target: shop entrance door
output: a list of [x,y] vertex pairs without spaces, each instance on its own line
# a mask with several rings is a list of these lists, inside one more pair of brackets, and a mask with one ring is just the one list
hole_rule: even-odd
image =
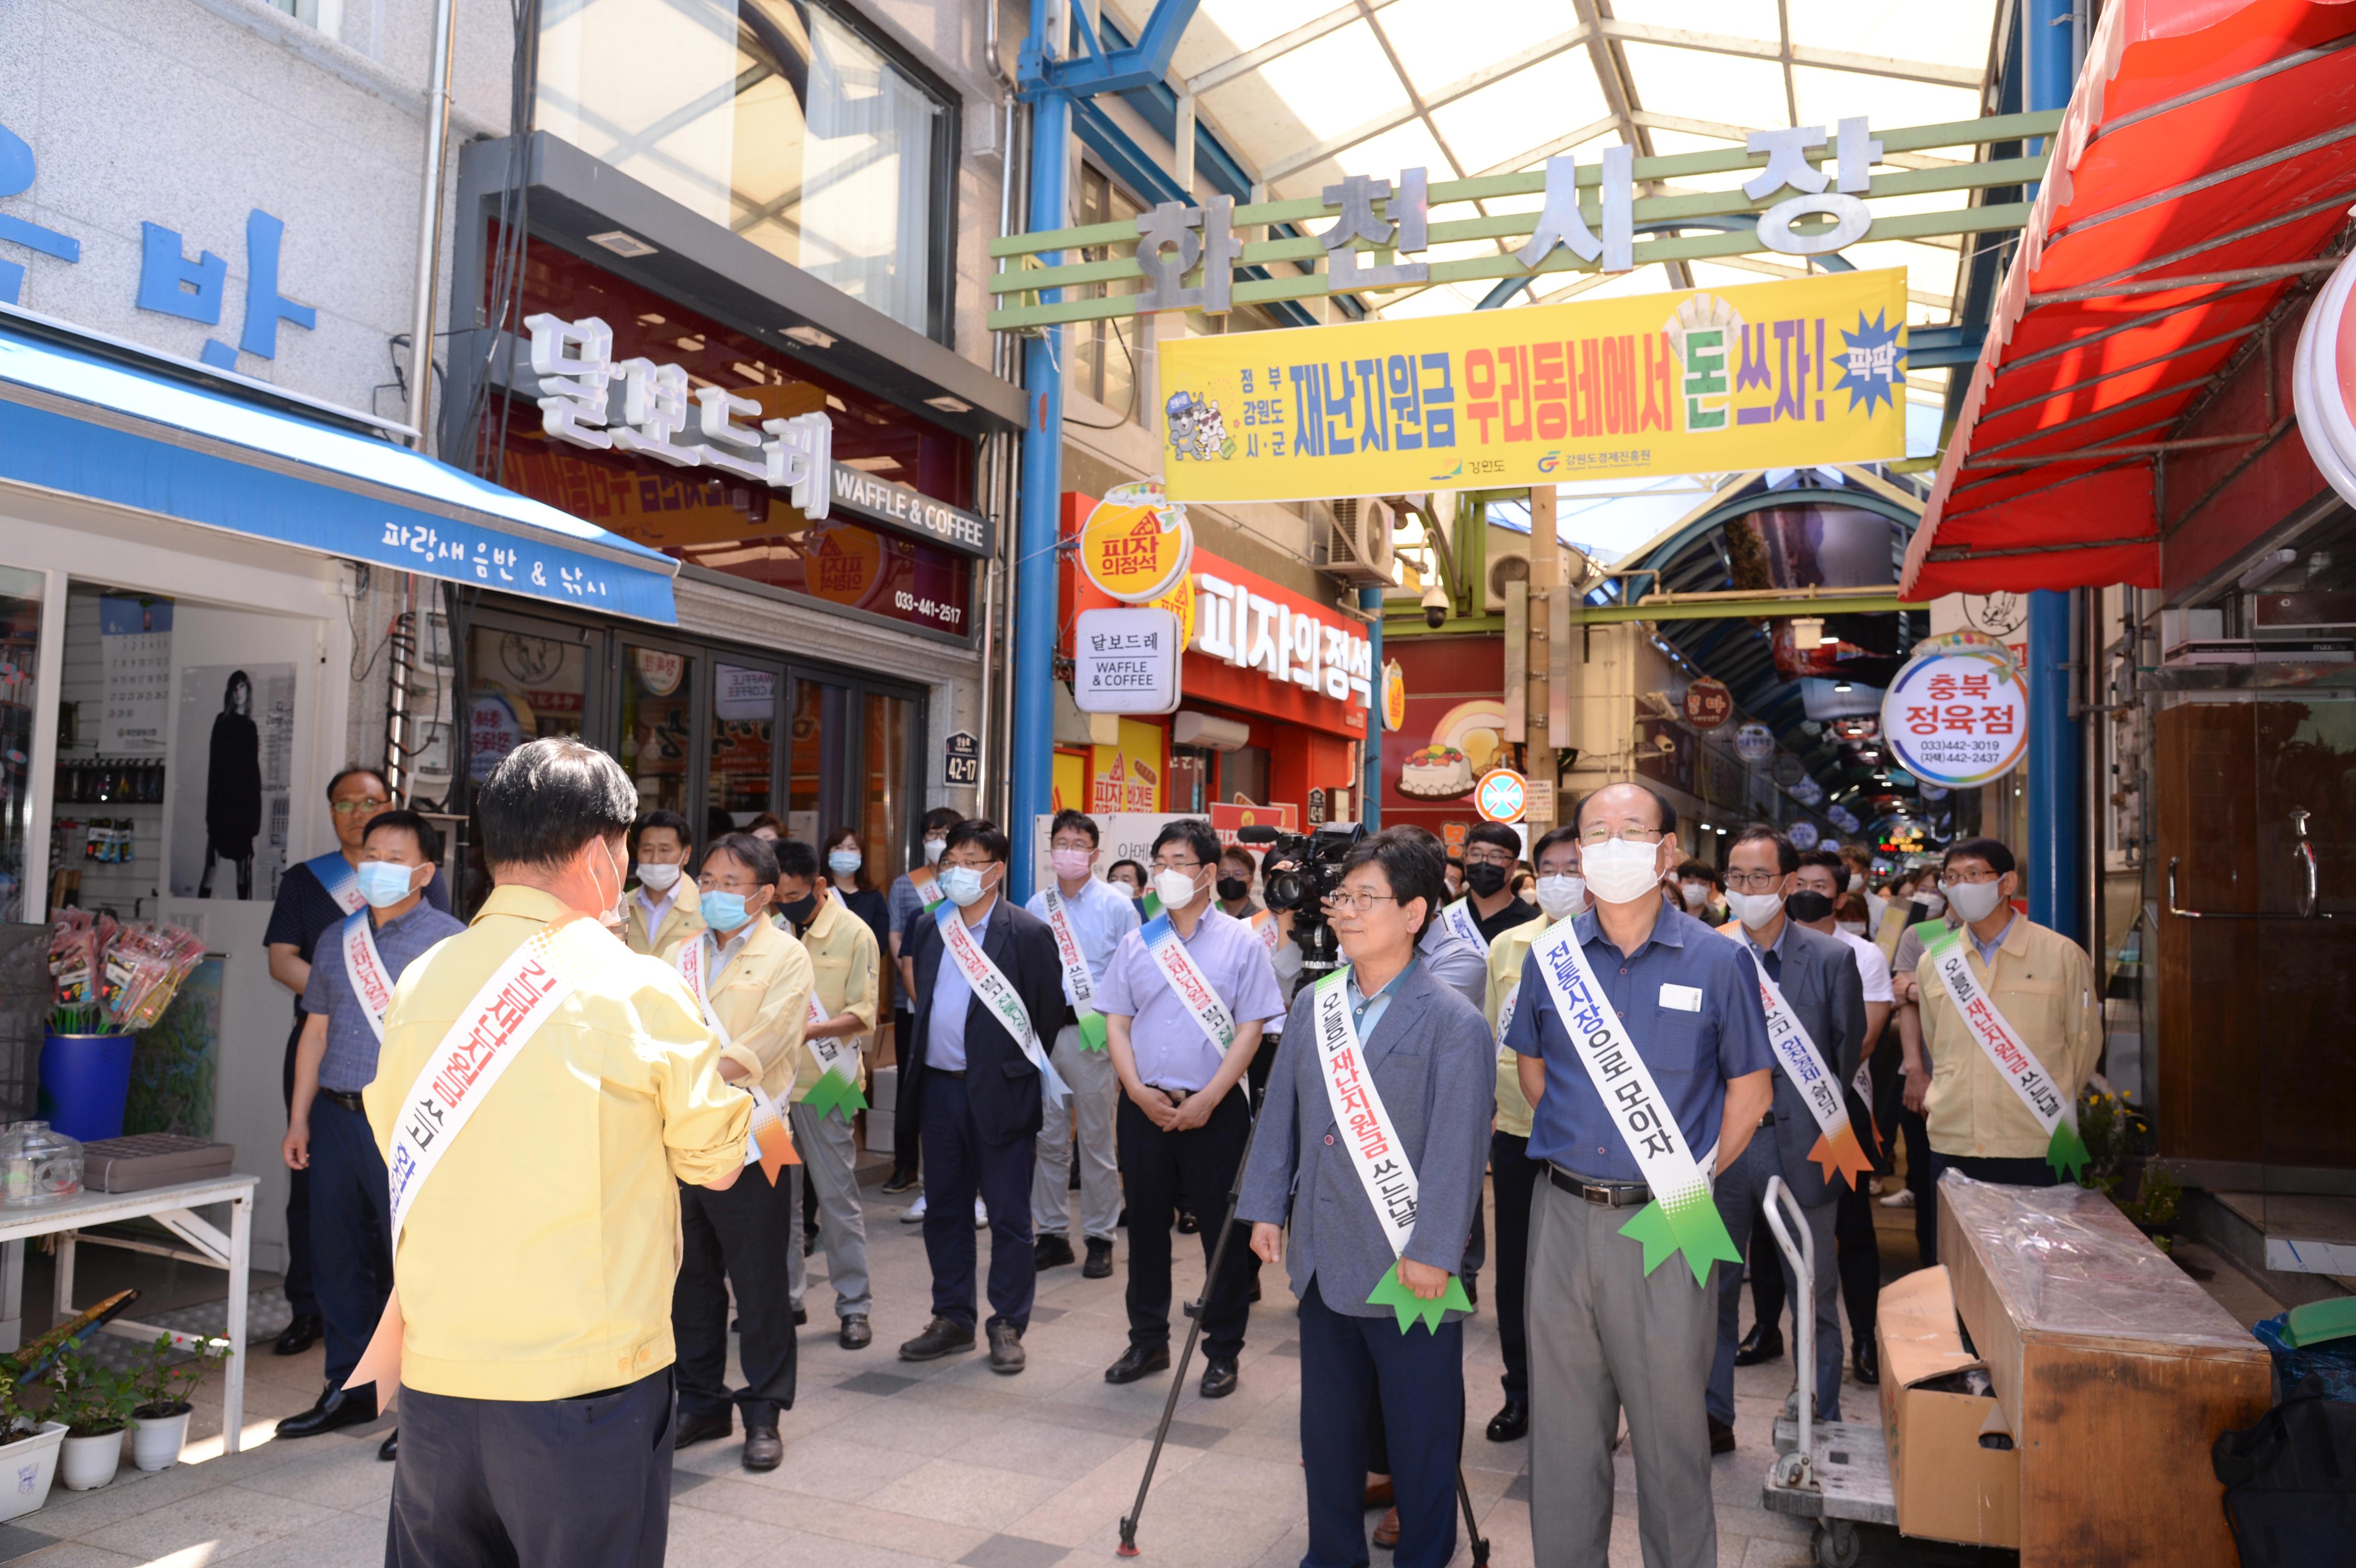
[[2356,1008],[2356,700],[2182,701],[2158,714],[2159,808],[2158,1127],[2162,1154],[2277,1168],[2356,1168],[2356,1043],[2346,1025]]

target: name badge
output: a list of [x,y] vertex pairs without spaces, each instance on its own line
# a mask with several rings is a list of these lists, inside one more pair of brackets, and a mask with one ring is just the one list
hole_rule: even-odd
[[1658,1005],[1665,1008],[1697,1013],[1701,1008],[1703,992],[1698,987],[1664,983],[1659,989]]

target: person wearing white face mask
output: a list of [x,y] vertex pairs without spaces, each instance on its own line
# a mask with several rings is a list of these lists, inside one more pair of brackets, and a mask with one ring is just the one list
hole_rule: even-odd
[[[309,974],[303,997],[305,1019],[297,1051],[293,1104],[282,1152],[289,1169],[310,1171],[310,1234],[316,1286],[325,1320],[327,1382],[313,1408],[279,1423],[278,1436],[296,1439],[374,1419],[379,1404],[370,1389],[344,1393],[343,1381],[355,1369],[391,1288],[392,1261],[386,1167],[371,1133],[359,1093],[376,1075],[380,1033],[393,986],[413,960],[464,925],[424,900],[442,851],[441,835],[426,819],[404,809],[375,815],[365,828],[355,878],[367,906],[329,934]],[[397,1453],[397,1433],[379,1452],[388,1459]]]
[[1722,893],[1720,874],[1705,861],[1688,859],[1676,869],[1676,885],[1678,901],[1683,911],[1706,924],[1715,926],[1722,924],[1730,918],[1729,907]]
[[[1490,1141],[1489,1166],[1495,1190],[1495,1303],[1504,1370],[1505,1403],[1485,1427],[1489,1442],[1515,1442],[1527,1432],[1529,1366],[1525,1283],[1532,1195],[1547,1167],[1528,1155],[1533,1110],[1521,1087],[1516,1057],[1501,1047],[1497,1053],[1495,1122]],[[1588,904],[1576,828],[1564,825],[1541,836],[1533,847],[1540,916],[1493,939],[1489,949],[1486,1017],[1494,1037],[1502,1042],[1518,1006],[1525,960],[1530,943],[1558,922],[1581,913]]]
[[[1728,864],[1729,901],[1738,919],[1721,931],[1742,944],[1758,972],[1776,987],[1797,1031],[1783,1031],[1790,1047],[1805,1046],[1805,1053],[1779,1055],[1772,1101],[1743,1156],[1722,1173],[1712,1192],[1719,1212],[1738,1251],[1746,1248],[1772,1179],[1779,1175],[1798,1202],[1813,1241],[1814,1391],[1817,1420],[1839,1422],[1842,1356],[1836,1228],[1840,1191],[1870,1177],[1864,1126],[1848,1125],[1846,1147],[1853,1157],[1835,1178],[1816,1159],[1832,1136],[1812,1109],[1804,1086],[1827,1072],[1835,1084],[1847,1085],[1861,1063],[1867,1027],[1861,976],[1855,958],[1838,938],[1805,927],[1785,912],[1797,882],[1799,853],[1780,829],[1754,824],[1734,837]],[[1717,1347],[1707,1396],[1714,1453],[1733,1450],[1733,1375],[1738,1358],[1740,1270],[1732,1266],[1719,1277]],[[1780,1324],[1772,1320],[1755,1326],[1761,1351],[1780,1336]],[[1820,892],[1802,895],[1803,908],[1813,915],[1829,902]],[[1791,1291],[1798,1284],[1778,1249],[1778,1264]],[[1835,1125],[1847,1125],[1845,1105]]]
[[[1207,821],[1182,817],[1163,825],[1150,854],[1161,913],[1120,941],[1108,965],[1099,998],[1124,1098],[1118,1109],[1117,1140],[1130,1221],[1126,1298],[1130,1347],[1103,1374],[1108,1383],[1128,1384],[1169,1368],[1172,1227],[1178,1207],[1197,1216],[1206,1267],[1218,1247],[1218,1226],[1248,1139],[1251,1117],[1244,1079],[1267,1024],[1281,1016],[1283,1005],[1269,951],[1249,925],[1212,906],[1221,852]],[[1257,1264],[1243,1236],[1237,1236],[1207,1293],[1202,1318],[1205,1363],[1199,1392],[1207,1399],[1234,1392]]]
[[684,875],[692,846],[692,828],[680,814],[659,808],[647,813],[635,826],[633,833],[638,887],[625,903],[626,921],[622,934],[633,951],[669,960],[681,944],[700,937],[705,929],[694,888]]
[[[2019,881],[2013,853],[1998,840],[1978,837],[1951,845],[1943,864],[1941,885],[1963,931],[1929,939],[1912,975],[1932,1072],[1921,1100],[1933,1168],[1931,1198],[1940,1177],[1951,1169],[1979,1181],[2042,1188],[2063,1180],[2056,1135],[2033,1108],[2028,1086],[2003,1065],[1989,1026],[1974,1027],[1959,1008],[1957,975],[1941,972],[1942,960],[1965,968],[1991,1011],[2072,1108],[2094,1066],[2102,1042],[2090,958],[2084,949],[2059,933],[2032,922],[2010,904]],[[1918,1232],[1929,1213],[1925,1267],[1937,1260],[1936,1203],[1918,1200]],[[1910,1075],[1907,1094],[1913,1099],[1916,1081]]]
[[1022,1340],[1033,1305],[1037,1275],[1030,1198],[1037,1136],[1046,1115],[1068,1115],[1069,1094],[1045,1052],[1066,1006],[1055,937],[1046,923],[1003,899],[1010,843],[994,823],[972,818],[948,829],[938,881],[946,901],[931,918],[912,926],[916,1008],[908,1063],[922,1129],[926,1211],[923,1232],[933,1277],[931,1322],[899,1349],[902,1360],[926,1360],[972,1349],[975,1343],[977,1242],[969,1214],[978,1198],[985,1204],[991,1241],[988,1284],[990,1367],[998,1374],[1019,1374],[1027,1361]]
[[1547,1308],[1528,1316],[1532,1473],[1548,1478],[1530,1500],[1534,1557],[1538,1563],[1601,1563],[1609,1556],[1614,1491],[1612,1435],[1624,1409],[1635,1467],[1639,1535],[1647,1568],[1707,1568],[1718,1560],[1705,1396],[1718,1315],[1711,1269],[1740,1260],[1707,1198],[1708,1178],[1740,1159],[1772,1100],[1772,1063],[1754,972],[1739,949],[1670,905],[1660,886],[1678,859],[1674,808],[1644,784],[1616,784],[1590,794],[1574,813],[1582,876],[1595,906],[1537,937],[1525,961],[1519,999],[1505,1035],[1534,1115],[1528,1154],[1550,1166],[1532,1197],[1527,1291]]
[[1086,1253],[1084,1277],[1108,1278],[1113,1271],[1113,1240],[1122,1205],[1113,1130],[1120,1086],[1108,1050],[1107,1029],[1096,995],[1118,944],[1141,923],[1128,893],[1091,875],[1100,834],[1091,816],[1066,808],[1051,822],[1050,859],[1055,883],[1034,893],[1025,908],[1048,924],[1055,937],[1067,1007],[1055,1033],[1050,1060],[1073,1092],[1072,1105],[1048,1114],[1039,1136],[1032,1199],[1036,1267],[1041,1271],[1071,1264],[1069,1178],[1076,1128],[1081,1173],[1081,1219]]
[[[899,1069],[894,1121],[894,1166],[881,1190],[894,1197],[917,1189],[920,1178],[920,1130],[916,1121],[917,1103],[908,1065],[914,1048],[913,922],[929,916],[941,899],[935,869],[944,854],[948,832],[961,819],[961,813],[947,806],[927,810],[921,824],[923,865],[911,867],[891,883],[887,903],[888,926],[883,939],[896,980],[893,1054]],[[905,1219],[921,1221],[924,1199],[920,1196]]]

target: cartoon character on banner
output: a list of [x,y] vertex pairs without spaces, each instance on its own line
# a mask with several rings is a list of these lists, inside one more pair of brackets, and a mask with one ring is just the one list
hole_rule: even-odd
[[1199,401],[1193,393],[1183,389],[1172,395],[1166,406],[1166,420],[1173,455],[1182,461],[1189,458],[1203,461],[1231,459],[1237,449],[1235,441],[1227,435],[1217,401]]

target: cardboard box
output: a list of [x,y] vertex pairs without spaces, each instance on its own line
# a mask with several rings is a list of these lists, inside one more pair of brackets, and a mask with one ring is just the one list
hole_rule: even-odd
[[[1965,1347],[1946,1268],[1933,1267],[1907,1275],[1881,1290],[1876,1329],[1880,1372],[1879,1394],[1900,1532],[1908,1536],[2008,1548],[2019,1541],[2019,1463],[1997,1398],[1930,1386],[1986,1365]],[[1982,1443],[1983,1435],[2005,1439],[1993,1446]]]

